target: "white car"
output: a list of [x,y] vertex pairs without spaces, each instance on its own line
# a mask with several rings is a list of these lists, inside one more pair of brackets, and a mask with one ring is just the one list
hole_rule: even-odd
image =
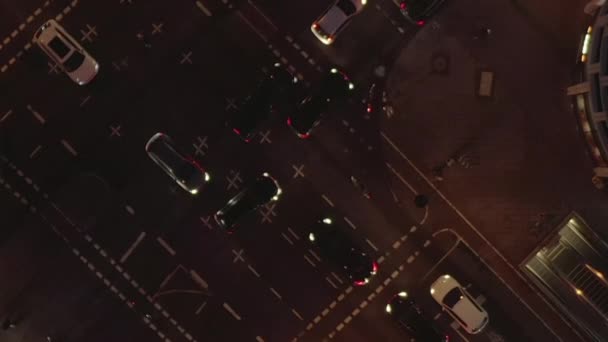
[[335,4],[328,8],[311,26],[311,30],[316,37],[323,43],[327,45],[331,44],[339,33],[348,23],[352,17],[361,12],[368,0],[337,0]]
[[62,26],[54,20],[51,19],[42,25],[34,34],[34,41],[72,80],[80,85],[84,85],[88,83],[97,75],[99,68],[98,64],[82,47],[72,36],[68,34]]
[[431,295],[435,300],[446,311],[470,334],[476,334],[482,331],[489,321],[488,313],[482,308],[458,282],[458,281],[449,275],[442,275],[431,285],[430,290]]

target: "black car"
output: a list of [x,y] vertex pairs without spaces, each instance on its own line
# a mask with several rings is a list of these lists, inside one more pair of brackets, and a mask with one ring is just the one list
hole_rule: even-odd
[[233,132],[240,136],[244,141],[249,142],[252,136],[256,133],[256,129],[259,125],[270,117],[273,112],[290,110],[290,105],[297,103],[296,94],[296,86],[299,80],[282,67],[279,63],[275,63],[268,74],[258,85],[252,94],[247,97],[235,112],[230,115],[226,125],[231,128]]
[[344,269],[345,273],[354,284],[359,286],[367,284],[372,276],[376,274],[378,268],[376,263],[372,260],[370,256],[363,252],[346,233],[344,233],[343,228],[337,226],[332,218],[327,217],[318,221],[314,226],[308,236],[310,241],[320,249],[321,253],[331,262]]
[[278,182],[267,173],[264,174],[246,187],[235,196],[229,200],[225,207],[218,211],[214,216],[215,220],[219,226],[230,232],[234,231],[235,226],[238,221],[247,215],[259,208],[259,207],[272,201],[277,201],[282,192]]
[[387,102],[387,96],[386,91],[381,83],[374,83],[370,86],[366,100],[366,112],[369,114],[373,114],[386,111]]
[[419,26],[423,26],[429,19],[439,8],[444,1],[445,0],[400,0],[400,10],[403,15],[407,19],[411,22]]
[[449,336],[445,334],[441,334],[425,316],[420,308],[415,301],[408,296],[407,292],[403,291],[395,295],[387,305],[385,310],[399,325],[403,329],[412,337],[417,341],[434,342],[449,342]]
[[308,138],[313,128],[318,125],[323,115],[327,110],[331,102],[346,98],[354,89],[354,85],[345,74],[336,68],[332,68],[322,81],[316,86],[311,94],[303,99],[297,107],[293,115],[288,116],[287,123],[296,133],[302,139]]
[[181,153],[178,150],[170,137],[162,133],[156,133],[147,143],[145,149],[151,159],[158,165],[172,178],[177,182],[180,187],[194,195],[198,193],[205,184],[210,181],[210,175],[191,157]]

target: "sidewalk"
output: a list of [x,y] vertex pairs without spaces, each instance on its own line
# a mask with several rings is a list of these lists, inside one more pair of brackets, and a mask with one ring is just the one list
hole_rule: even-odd
[[[443,170],[443,180],[436,183],[441,190],[481,231],[513,265],[519,265],[523,259],[551,230],[553,221],[548,222],[541,231],[532,228],[541,213],[547,213],[557,221],[572,210],[576,210],[594,227],[599,228],[608,217],[608,201],[591,183],[592,167],[577,129],[577,122],[564,91],[572,82],[570,78],[579,38],[590,18],[582,12],[584,2],[579,1],[544,12],[541,2],[513,4],[513,0],[499,0],[488,3],[471,0],[457,2],[447,2],[438,16],[424,27],[402,52],[392,70],[387,88],[396,113],[391,120],[386,118],[381,128],[391,136],[408,157],[431,178],[433,169],[445,163],[448,159],[465,153],[476,161],[469,169],[457,164]],[[493,73],[493,96],[481,98],[477,95],[479,73],[482,69]],[[493,31],[487,39],[473,39],[479,27],[489,27]]]

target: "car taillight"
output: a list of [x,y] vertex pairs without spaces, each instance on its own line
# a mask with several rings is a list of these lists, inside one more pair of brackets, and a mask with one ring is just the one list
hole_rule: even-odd
[[405,1],[402,1],[400,4],[400,8],[401,10],[405,10],[407,6]]
[[373,262],[372,269],[372,274],[376,274],[378,269],[378,266],[376,262]]
[[371,113],[372,111],[372,105],[370,104],[368,104],[367,109],[367,113]]
[[238,129],[234,128],[233,127],[233,132],[237,134],[237,135],[241,135],[241,133]]
[[302,139],[308,139],[310,136],[311,135],[307,133],[305,134],[298,134],[298,136]]
[[358,286],[362,286],[366,284],[366,282],[364,281],[355,281],[355,282],[354,284]]
[[287,120],[287,124],[290,126],[292,126],[292,122],[291,118],[288,118]]
[[419,26],[423,26],[425,23],[425,21],[423,20],[419,20],[418,22],[417,20],[417,25]]

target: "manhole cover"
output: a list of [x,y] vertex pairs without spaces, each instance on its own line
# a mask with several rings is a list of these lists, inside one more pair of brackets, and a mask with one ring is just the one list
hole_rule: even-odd
[[432,73],[444,75],[449,73],[449,57],[447,54],[443,53],[434,53],[431,59],[431,67]]

